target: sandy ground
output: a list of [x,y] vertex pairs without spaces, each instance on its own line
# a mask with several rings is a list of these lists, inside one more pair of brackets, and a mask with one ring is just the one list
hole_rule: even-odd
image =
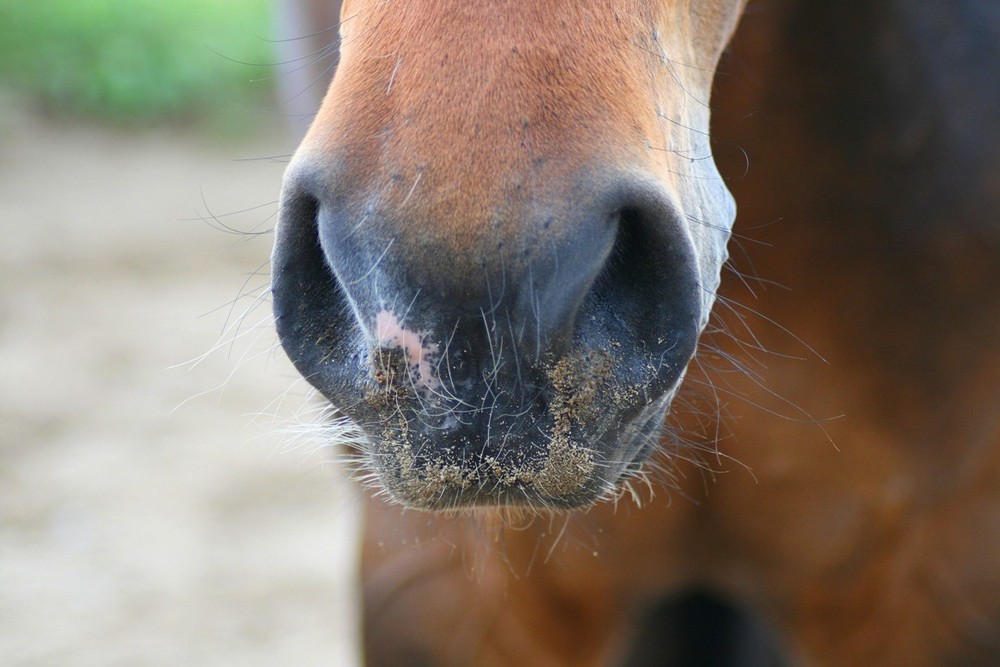
[[[0,117],[0,598],[0,665],[352,665],[355,616],[350,576],[355,552],[356,500],[316,444],[289,434],[289,424],[310,408],[304,387],[274,343],[265,286],[270,234],[255,238],[224,233],[201,220],[210,213],[241,230],[269,230],[283,164],[277,160],[240,160],[288,153],[293,142],[284,136],[258,138],[248,145],[220,144],[175,129],[129,133],[49,123],[7,110]],[[183,364],[214,348],[199,365]]]

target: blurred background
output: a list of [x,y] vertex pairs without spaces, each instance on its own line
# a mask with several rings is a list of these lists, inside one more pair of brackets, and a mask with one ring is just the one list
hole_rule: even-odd
[[304,119],[291,107],[316,97],[316,90],[275,91],[300,65],[286,53],[300,35],[279,20],[266,0],[0,0],[0,508],[0,665],[345,665],[355,663],[352,572],[356,502],[307,427],[316,406],[277,346],[270,320],[267,261],[281,175]]

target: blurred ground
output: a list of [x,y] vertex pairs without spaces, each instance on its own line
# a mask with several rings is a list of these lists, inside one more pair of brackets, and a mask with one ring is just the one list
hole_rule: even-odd
[[350,590],[355,501],[315,444],[297,444],[283,429],[303,404],[304,389],[279,351],[268,321],[269,301],[250,312],[241,329],[250,333],[212,352],[200,365],[176,367],[234,336],[223,331],[254,299],[241,299],[231,315],[229,304],[241,293],[257,294],[265,287],[270,235],[255,239],[220,232],[198,218],[259,208],[219,218],[227,225],[244,230],[271,228],[283,161],[242,159],[287,154],[294,142],[286,136],[259,137],[249,145],[217,144],[177,129],[125,133],[48,122],[5,108],[0,116],[0,601],[0,663],[7,665],[350,665],[354,617]]

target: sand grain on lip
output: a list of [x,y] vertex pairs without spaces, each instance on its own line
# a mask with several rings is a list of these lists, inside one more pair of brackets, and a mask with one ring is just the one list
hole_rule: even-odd
[[[527,486],[543,503],[545,499],[565,499],[581,492],[592,481],[596,464],[594,451],[579,437],[601,414],[597,397],[611,385],[613,357],[605,351],[579,350],[553,363],[547,372],[554,393],[548,410],[553,420],[546,453],[541,459],[517,451],[503,452],[503,456],[482,456],[474,451],[450,451],[434,452],[434,443],[422,441],[422,436],[412,430],[397,404],[394,415],[386,415],[384,434],[379,449],[386,468],[383,472],[387,488],[397,499],[411,506],[439,509],[443,499],[465,494],[477,486],[487,494],[519,485]],[[416,452],[421,452],[422,462],[417,461]]]
[[532,475],[531,483],[540,494],[547,497],[567,496],[579,491],[591,480],[595,466],[593,451],[573,436],[574,426],[580,426],[593,419],[597,411],[595,403],[599,388],[611,380],[612,358],[607,352],[591,350],[580,350],[562,358],[551,367],[547,374],[555,392],[549,411],[553,418],[553,427],[548,454],[542,467]]

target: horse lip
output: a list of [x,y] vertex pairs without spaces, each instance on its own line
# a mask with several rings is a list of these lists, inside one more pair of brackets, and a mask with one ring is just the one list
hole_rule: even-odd
[[647,402],[640,387],[623,386],[615,376],[613,360],[607,352],[581,351],[549,365],[545,387],[520,401],[495,405],[495,410],[467,410],[438,396],[432,400],[415,388],[403,384],[391,391],[368,379],[365,400],[354,407],[356,421],[366,424],[368,465],[390,497],[408,507],[428,511],[506,505],[560,510],[588,506],[602,499],[649,455],[657,425],[662,419],[674,390]]
[[[375,455],[371,461],[385,489],[394,500],[410,508],[428,511],[473,509],[477,507],[516,506],[556,511],[587,507],[607,497],[620,481],[635,472],[647,458],[650,450],[642,445],[654,439],[666,408],[662,400],[639,413],[627,427],[599,441],[591,441],[586,445],[578,441],[549,442],[549,449],[544,454],[536,447],[533,455],[522,455],[530,446],[521,447],[511,442],[506,455],[458,458],[427,447],[412,447],[393,436],[376,438]],[[424,453],[413,456],[414,449]]]
[[[442,368],[434,391],[421,379],[420,364],[433,344],[402,328],[383,327],[368,335],[358,327],[338,359],[324,362],[321,375],[308,379],[365,432],[364,454],[380,485],[397,501],[412,508],[434,510],[509,505],[556,509],[583,507],[605,498],[621,479],[641,465],[655,447],[656,431],[684,374],[672,371],[669,386],[652,369],[661,365],[659,356],[621,357],[619,346],[577,343],[561,359],[532,364],[522,359],[515,384],[512,365],[492,381],[492,387],[516,385],[519,390],[492,397],[490,383],[478,373],[453,386]],[[400,381],[389,381],[380,369],[389,371]]]

